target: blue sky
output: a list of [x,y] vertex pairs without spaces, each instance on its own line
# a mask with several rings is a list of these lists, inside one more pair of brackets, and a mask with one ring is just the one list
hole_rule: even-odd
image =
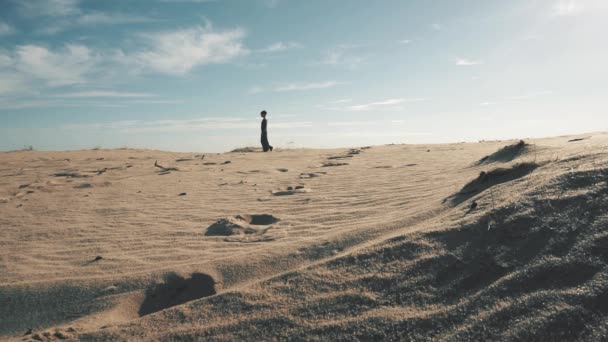
[[545,136],[608,130],[608,46],[605,35],[608,30],[608,2],[604,0],[415,1],[322,0],[0,0],[0,150],[18,149],[30,145],[42,150],[130,147],[183,151],[223,151],[242,146],[259,144],[259,111],[268,110],[271,144],[283,147],[332,147],[392,143],[430,143]]

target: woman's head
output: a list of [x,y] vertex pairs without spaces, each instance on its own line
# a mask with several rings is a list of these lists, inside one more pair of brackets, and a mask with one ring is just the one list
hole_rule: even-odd
[[267,114],[268,113],[264,110],[260,113],[261,117],[265,118]]

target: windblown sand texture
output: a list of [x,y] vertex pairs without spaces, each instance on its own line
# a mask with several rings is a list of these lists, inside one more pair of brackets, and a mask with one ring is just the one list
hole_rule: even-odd
[[438,145],[394,145],[332,150],[289,150],[261,153],[244,149],[240,152],[204,155],[128,149],[63,152],[18,151],[0,154],[0,340],[82,340],[86,341],[179,340],[449,340],[601,340],[608,336],[608,133],[579,136]]

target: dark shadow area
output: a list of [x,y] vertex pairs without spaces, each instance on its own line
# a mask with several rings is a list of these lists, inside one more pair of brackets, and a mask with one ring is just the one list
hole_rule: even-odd
[[477,194],[487,189],[499,184],[508,182],[525,176],[529,174],[539,167],[539,165],[535,163],[518,163],[509,168],[497,168],[487,172],[482,171],[477,178],[468,183],[457,193],[451,196],[452,204],[457,205],[463,202]]
[[239,215],[235,218],[240,219],[251,225],[268,225],[273,224],[279,221],[280,220],[272,215],[266,214],[258,214],[256,215]]
[[145,298],[138,312],[140,316],[144,316],[175,306],[183,304],[187,302],[206,297],[216,294],[214,279],[209,275],[201,273],[193,273],[190,279],[184,278],[174,273],[167,273],[163,283],[153,285],[147,289]]
[[497,162],[508,162],[523,154],[529,150],[530,145],[526,143],[522,139],[518,143],[506,146],[490,155],[484,157],[479,160],[475,165],[483,165],[492,163]]
[[37,287],[14,288],[8,287],[0,288],[0,336],[17,334],[21,335],[30,329],[37,330],[65,323],[102,310],[106,308],[108,303],[101,298],[101,289],[82,286],[61,286]]

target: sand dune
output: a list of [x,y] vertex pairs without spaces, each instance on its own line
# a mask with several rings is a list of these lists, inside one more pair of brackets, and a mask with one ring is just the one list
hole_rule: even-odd
[[245,149],[233,153],[204,155],[128,149],[62,152],[19,151],[0,154],[0,337],[10,340],[288,340],[497,340],[602,340],[608,333],[608,134],[597,133],[580,136],[438,145],[394,145],[332,150],[284,150],[265,154]]

